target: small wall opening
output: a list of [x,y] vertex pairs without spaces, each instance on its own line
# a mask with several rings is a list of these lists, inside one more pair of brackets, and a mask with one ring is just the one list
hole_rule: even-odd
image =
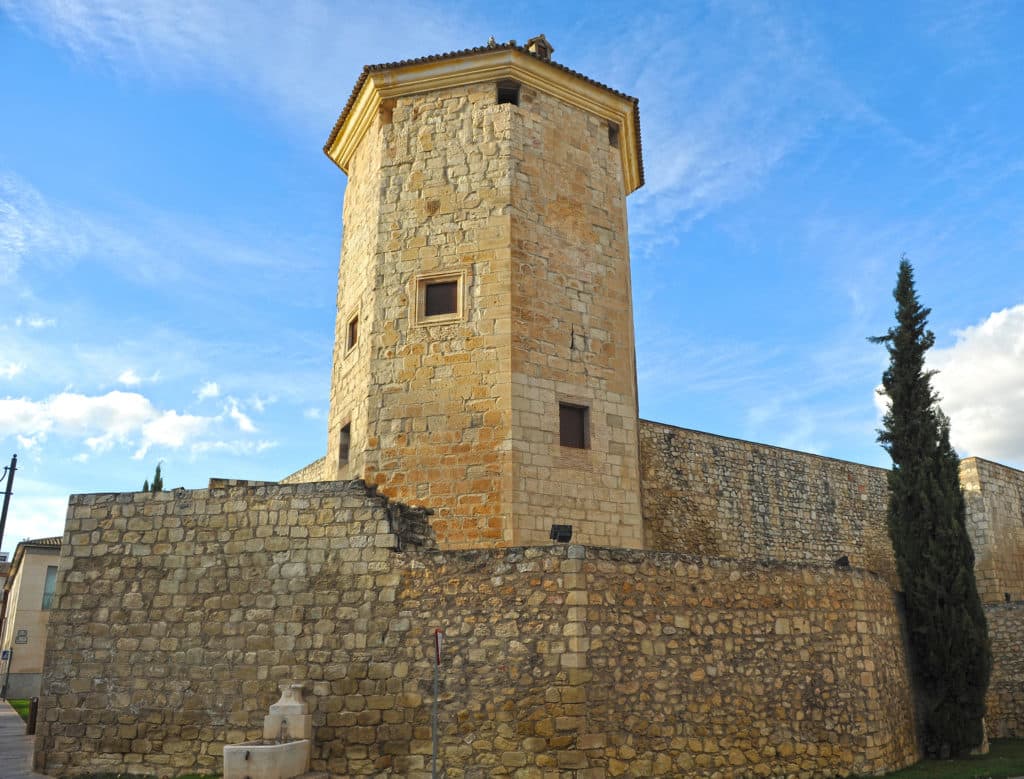
[[518,82],[512,81],[502,81],[497,83],[497,104],[508,104],[519,105],[519,98],[520,86]]
[[609,145],[615,148],[619,148],[619,138],[620,130],[618,124],[609,122],[608,127],[608,135]]
[[341,429],[339,436],[339,465],[345,466],[349,463],[350,456],[351,434],[351,423],[347,423]]
[[584,406],[566,403],[559,403],[559,436],[561,446],[572,448],[584,449],[589,448],[589,409]]
[[352,349],[356,344],[358,340],[358,316],[353,316],[348,323],[346,331],[346,350]]

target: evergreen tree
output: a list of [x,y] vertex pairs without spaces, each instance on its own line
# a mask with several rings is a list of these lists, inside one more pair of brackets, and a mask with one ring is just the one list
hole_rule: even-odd
[[886,345],[891,361],[881,380],[890,404],[877,438],[892,458],[888,527],[905,596],[915,686],[922,706],[923,745],[927,754],[944,758],[961,753],[982,743],[986,693],[991,667],[991,655],[986,622],[975,580],[973,550],[966,528],[966,508],[959,481],[959,459],[949,441],[949,422],[939,407],[930,383],[933,373],[924,369],[926,351],[934,344],[934,334],[926,328],[930,310],[921,306],[915,290],[912,265],[903,257],[894,294],[897,304],[896,325],[884,335],[869,340]]
[[151,489],[152,492],[158,492],[163,491],[163,481],[161,473],[161,465],[158,463],[156,467],[154,478],[152,482]]
[[142,492],[147,493],[150,491],[149,483],[148,479],[144,480],[144,484],[142,488]]

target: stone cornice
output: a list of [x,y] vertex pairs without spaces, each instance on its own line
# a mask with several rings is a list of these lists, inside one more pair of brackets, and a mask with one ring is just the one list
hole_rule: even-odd
[[507,79],[522,83],[619,126],[619,143],[626,193],[631,193],[643,185],[640,133],[636,100],[606,88],[558,65],[553,65],[517,48],[500,48],[494,50],[398,65],[391,68],[364,71],[353,100],[346,109],[325,147],[326,154],[346,173],[353,154],[379,112],[382,102],[398,97],[462,85]]

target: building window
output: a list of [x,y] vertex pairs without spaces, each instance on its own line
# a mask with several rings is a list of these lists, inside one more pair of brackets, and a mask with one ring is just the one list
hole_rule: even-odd
[[608,125],[608,137],[610,146],[614,148],[619,148],[619,125],[610,122]]
[[358,315],[354,315],[348,322],[346,330],[346,350],[351,350],[356,345],[358,338]]
[[440,281],[434,283],[426,282],[424,296],[424,315],[428,317],[454,314],[458,313],[458,281]]
[[463,301],[465,289],[465,273],[442,273],[419,276],[416,280],[416,306],[414,319],[417,324],[432,324],[453,321],[463,318],[464,312]]
[[497,104],[506,104],[519,105],[519,94],[520,86],[518,82],[512,81],[502,81],[497,83]]
[[566,403],[559,403],[560,442],[561,446],[582,449],[589,448],[589,409],[584,406]]
[[55,591],[58,566],[48,566],[46,571],[43,591],[42,606],[42,610],[47,610],[51,609]]
[[339,465],[343,466],[348,464],[350,456],[351,434],[351,423],[347,423],[341,429],[339,437]]

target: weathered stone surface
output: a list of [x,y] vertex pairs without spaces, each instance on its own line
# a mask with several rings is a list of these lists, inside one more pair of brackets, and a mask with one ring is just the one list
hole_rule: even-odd
[[979,591],[983,601],[989,603],[1024,601],[1024,472],[977,458],[967,458],[961,462],[960,476],[967,506],[968,524],[976,557],[975,568]]
[[[604,549],[561,546],[469,551],[393,550],[375,539],[391,539],[387,502],[358,483],[240,486],[194,491],[181,496],[207,511],[181,517],[174,503],[138,494],[128,504],[92,494],[72,498],[50,638],[36,756],[48,772],[144,769],[167,777],[179,769],[216,770],[223,744],[260,737],[262,718],[282,679],[306,681],[313,718],[313,769],[346,776],[401,774],[412,756],[429,754],[433,629],[446,630],[441,692],[442,762],[451,777],[557,770],[612,775],[829,775],[846,771],[868,773],[904,764],[915,757],[905,662],[894,596],[884,580],[864,571],[696,558],[670,553]],[[160,533],[180,528],[181,539],[159,554],[124,541],[131,533]],[[278,513],[272,536],[291,539],[278,553],[249,545],[273,505]],[[82,521],[91,521],[106,551],[73,542]],[[147,518],[138,531],[125,528],[125,511]],[[161,599],[167,581],[177,584],[179,601]],[[319,532],[293,537],[298,526]],[[207,531],[220,518],[226,530]]]
[[898,577],[886,526],[888,491],[885,470],[805,453],[641,420],[640,426],[641,458],[646,544],[649,548],[734,558],[829,564],[845,556],[852,566],[877,572],[898,588]]

